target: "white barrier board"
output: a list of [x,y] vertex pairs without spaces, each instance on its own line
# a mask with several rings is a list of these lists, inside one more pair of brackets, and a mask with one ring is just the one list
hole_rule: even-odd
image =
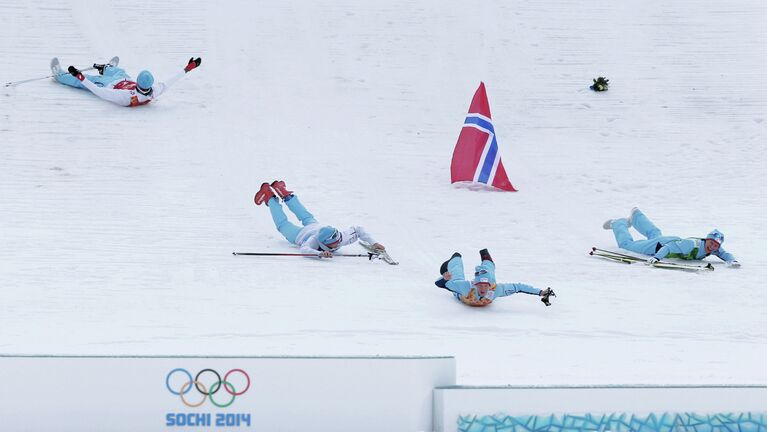
[[480,432],[500,429],[509,432],[528,430],[586,431],[590,430],[630,431],[639,430],[648,432],[674,430],[767,430],[767,386],[605,386],[583,387],[453,387],[435,389],[435,430],[439,432],[465,431]]
[[0,396],[0,430],[5,432],[48,431],[252,431],[431,431],[433,387],[455,384],[455,360],[451,357],[374,358],[248,357],[80,357],[0,356],[0,381],[5,389]]

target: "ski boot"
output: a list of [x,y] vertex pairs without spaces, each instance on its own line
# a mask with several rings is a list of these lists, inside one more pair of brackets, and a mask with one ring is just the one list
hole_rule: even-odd
[[541,300],[546,306],[550,306],[551,304],[549,300],[550,297],[556,297],[556,295],[553,290],[549,287],[545,288],[547,289],[541,290],[540,297],[541,295]]
[[628,218],[627,217],[628,222],[628,226],[631,227],[633,224],[633,218],[636,212],[640,211],[638,207],[633,207],[630,212],[630,214]]
[[258,192],[255,194],[254,201],[256,205],[260,205],[266,202],[268,207],[268,202],[271,198],[275,196],[275,194],[268,183],[264,182],[261,186]]
[[450,260],[456,257],[461,257],[461,253],[455,252],[451,257],[451,258],[441,264],[439,271],[440,273],[440,279],[435,281],[435,285],[440,288],[447,289],[446,285],[447,281],[444,279],[444,275],[448,272],[448,264]]
[[603,228],[606,230],[611,230],[614,223],[618,221],[625,220],[627,223],[627,227],[631,227],[632,225],[630,219],[622,218],[618,218],[614,219],[610,219],[606,220],[603,224]]
[[457,257],[461,257],[461,255],[459,252],[455,252],[451,257],[451,258],[442,263],[442,264],[440,268],[440,275],[442,275],[448,271],[448,264],[450,260],[451,259]]
[[280,180],[276,180],[271,183],[271,187],[274,191],[278,197],[285,201],[294,195],[292,191],[287,190],[286,186],[284,181]]
[[101,76],[102,75],[104,74],[104,69],[110,65],[106,64],[95,64],[94,62],[93,66],[98,72]]
[[481,259],[481,261],[485,261],[485,260],[493,262],[493,260],[487,248],[480,250],[479,252]]

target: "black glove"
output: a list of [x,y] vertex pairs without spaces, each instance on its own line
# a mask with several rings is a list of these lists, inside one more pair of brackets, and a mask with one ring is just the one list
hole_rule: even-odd
[[599,77],[595,79],[593,79],[593,85],[589,88],[595,91],[604,91],[608,90],[609,83],[609,79],[607,79],[604,77]]
[[79,70],[75,67],[70,65],[68,68],[68,72],[79,80],[82,81],[84,80],[84,76],[82,74],[80,70]]
[[196,58],[196,59],[192,57],[189,61],[184,70],[187,73],[195,68],[200,66],[201,62],[201,58]]
[[550,301],[550,297],[556,297],[556,295],[553,290],[549,287],[545,288],[547,289],[541,291],[540,296],[541,294],[541,301],[546,305],[544,306],[549,306],[551,305]]

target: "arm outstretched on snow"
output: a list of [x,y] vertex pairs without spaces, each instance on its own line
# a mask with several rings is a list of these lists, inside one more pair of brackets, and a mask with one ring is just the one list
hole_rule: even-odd
[[499,297],[508,296],[517,293],[523,293],[535,295],[540,295],[542,290],[534,287],[530,285],[522,283],[498,283],[496,286],[495,297]]

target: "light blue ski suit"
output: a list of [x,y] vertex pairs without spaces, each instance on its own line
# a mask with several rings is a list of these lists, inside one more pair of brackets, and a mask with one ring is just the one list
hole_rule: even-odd
[[[638,232],[647,238],[647,240],[634,240],[629,232],[628,220],[624,218],[613,221],[612,228],[617,244],[621,248],[642,254],[653,256],[658,259],[673,258],[688,260],[701,260],[708,256],[705,251],[705,240],[700,238],[689,238],[683,239],[676,236],[663,236],[661,230],[655,226],[644,213],[637,209],[632,215],[632,225]],[[730,263],[735,260],[734,256],[721,247],[710,254]]]
[[[305,208],[296,195],[293,195],[284,202],[287,207],[298,218],[302,225],[301,227],[290,222],[282,206],[276,197],[272,197],[267,204],[277,230],[290,242],[300,247],[302,253],[311,254],[318,254],[324,250],[319,245],[318,233],[322,226],[317,221],[311,213]],[[343,246],[351,244],[361,239],[371,245],[377,242],[360,226],[353,226],[341,232],[341,242],[334,248],[328,250],[334,252]]]
[[[444,288],[452,292],[458,300],[470,306],[481,307],[486,306],[492,302],[495,298],[512,295],[519,292],[536,295],[540,295],[541,290],[532,286],[521,283],[492,283],[485,296],[480,296],[478,291],[475,285],[476,281],[468,281],[465,277],[463,262],[461,256],[455,256],[448,261],[447,269],[452,275],[451,280],[447,281],[441,279],[436,282],[437,286]],[[481,266],[487,270],[492,276],[491,280],[495,281],[495,266],[493,261],[487,260],[483,260]]]

